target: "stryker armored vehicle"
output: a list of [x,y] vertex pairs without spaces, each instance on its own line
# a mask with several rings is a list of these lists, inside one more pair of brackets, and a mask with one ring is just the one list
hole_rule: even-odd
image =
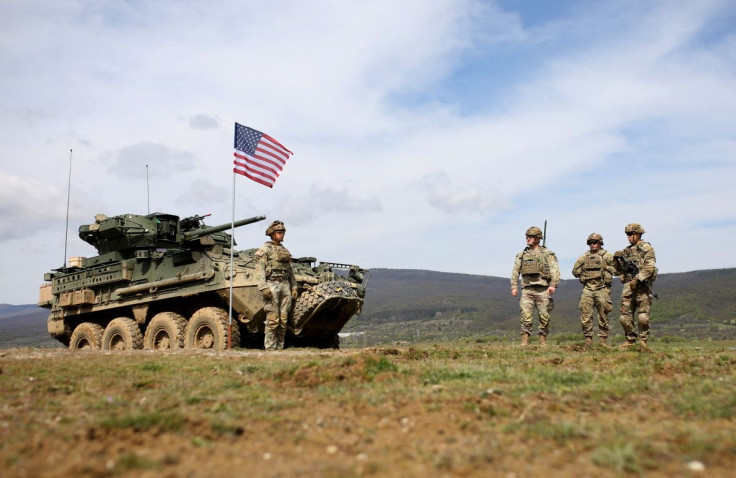
[[[205,226],[202,215],[182,219],[172,214],[154,213],[145,216],[128,214],[111,217],[98,214],[93,224],[79,227],[79,237],[95,247],[99,256],[70,258],[70,264],[45,274],[38,305],[51,310],[47,321],[49,334],[72,349],[101,349],[108,350],[192,348],[219,349],[230,347],[262,347],[265,321],[264,303],[255,280],[255,249],[241,251],[233,250],[231,267],[231,236],[225,230],[264,220],[264,215],[212,227]],[[293,307],[287,330],[287,346],[334,348],[339,346],[338,333],[349,319],[361,311],[369,271],[353,265],[324,262],[317,264],[315,257],[292,259],[299,295]],[[232,321],[229,316],[232,279]]]

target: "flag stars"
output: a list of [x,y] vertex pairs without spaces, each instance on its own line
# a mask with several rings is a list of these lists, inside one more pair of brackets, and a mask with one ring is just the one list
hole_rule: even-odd
[[293,153],[273,138],[266,134],[248,127],[235,123],[234,156],[234,172],[245,176],[254,181],[269,187],[273,186],[287,160]]

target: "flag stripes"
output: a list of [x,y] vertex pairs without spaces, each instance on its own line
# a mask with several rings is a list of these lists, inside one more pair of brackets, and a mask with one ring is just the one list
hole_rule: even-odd
[[267,187],[272,188],[280,173],[288,160],[293,153],[280,143],[269,135],[245,126],[235,123],[234,154],[235,159],[233,172],[244,176]]

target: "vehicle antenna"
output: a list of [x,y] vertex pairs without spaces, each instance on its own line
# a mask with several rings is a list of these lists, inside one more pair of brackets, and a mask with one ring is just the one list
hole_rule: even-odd
[[69,170],[68,188],[67,197],[66,219],[65,236],[65,241],[64,256],[63,267],[66,267],[67,250],[68,240],[68,227],[69,219],[70,197],[71,178],[72,168],[72,149],[70,149]]
[[146,172],[147,192],[147,214],[150,214],[150,195],[149,176],[148,171],[149,169],[148,164],[146,164]]

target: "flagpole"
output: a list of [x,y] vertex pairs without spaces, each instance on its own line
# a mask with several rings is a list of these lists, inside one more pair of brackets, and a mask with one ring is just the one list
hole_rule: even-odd
[[232,349],[232,315],[233,293],[233,287],[235,271],[234,270],[234,234],[235,200],[235,172],[233,172],[232,201],[231,237],[230,242],[230,281],[229,302],[228,325],[228,349]]

